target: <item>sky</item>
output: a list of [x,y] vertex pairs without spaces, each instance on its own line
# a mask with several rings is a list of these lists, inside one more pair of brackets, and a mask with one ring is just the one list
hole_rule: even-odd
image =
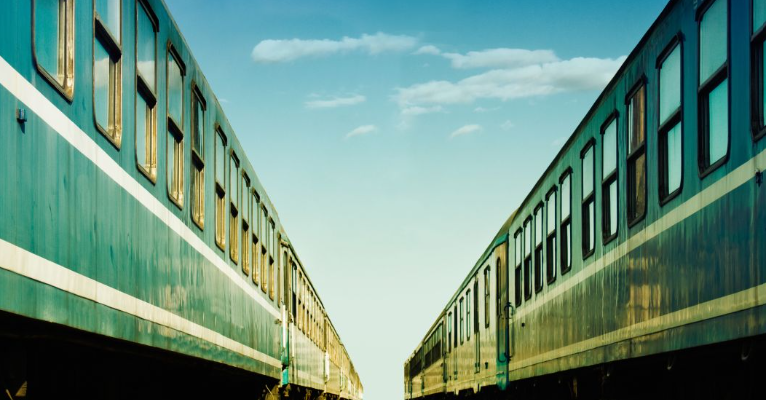
[[667,0],[618,1],[610,0],[553,1],[399,0],[373,1],[345,0],[165,0],[226,114],[312,280],[361,377],[367,400],[403,399],[403,364],[508,216],[518,206],[594,102],[597,96],[663,9]]

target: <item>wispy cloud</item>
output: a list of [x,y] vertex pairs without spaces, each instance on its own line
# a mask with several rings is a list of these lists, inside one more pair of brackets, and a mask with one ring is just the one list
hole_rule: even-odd
[[449,136],[450,139],[460,136],[469,134],[477,132],[482,130],[481,126],[477,124],[469,124],[471,125],[466,125],[452,132]]
[[356,136],[364,135],[377,131],[378,128],[374,125],[364,125],[356,128],[346,134],[345,138],[347,139]]
[[437,55],[441,54],[441,51],[436,46],[430,45],[426,45],[421,47],[412,54],[417,55]]
[[401,110],[401,115],[407,117],[412,117],[432,113],[442,112],[444,107],[440,106],[425,107],[417,106],[411,106],[413,107],[408,107]]
[[569,137],[563,136],[565,137],[559,137],[552,141],[551,146],[554,147],[558,148],[565,144],[568,138]]
[[507,120],[501,124],[500,127],[503,130],[509,130],[516,126],[515,125],[512,121],[508,120]]
[[478,68],[517,68],[532,65],[555,62],[560,60],[552,50],[536,50],[501,48],[497,48],[478,51],[472,51],[465,54],[453,53],[443,53],[442,56],[450,60],[453,68],[461,69]]
[[454,82],[446,81],[431,81],[397,89],[393,99],[403,108],[419,105],[436,104],[468,104],[480,99],[495,99],[504,100],[541,96],[564,92],[602,89],[608,82],[627,57],[623,56],[616,59],[580,58],[507,69],[495,69]]
[[335,97],[331,99],[323,100],[314,100],[306,101],[305,104],[306,108],[312,109],[333,108],[356,105],[366,101],[366,97],[362,95],[352,95],[354,96],[342,97]]
[[344,37],[339,40],[323,39],[314,39],[306,40],[297,38],[284,40],[267,39],[262,41],[255,46],[251,54],[253,60],[257,63],[274,63],[287,62],[306,57],[320,57],[340,53],[344,53],[356,51],[373,55],[386,52],[401,52],[410,50],[417,45],[418,39],[414,37],[403,35],[393,35],[380,32],[372,35],[364,34],[357,38]]

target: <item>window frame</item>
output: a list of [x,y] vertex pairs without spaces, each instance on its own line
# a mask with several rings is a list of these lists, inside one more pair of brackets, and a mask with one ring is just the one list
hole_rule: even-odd
[[766,46],[766,22],[756,29],[753,19],[754,13],[754,2],[757,0],[750,0],[750,16],[749,20],[751,69],[751,79],[750,83],[751,101],[751,132],[753,141],[758,141],[766,135],[766,115],[764,115],[764,87],[764,51],[763,47]]
[[[625,108],[626,112],[625,121],[625,128],[626,170],[626,178],[625,183],[627,228],[631,228],[643,220],[646,216],[648,205],[648,189],[650,175],[648,170],[649,166],[649,160],[648,143],[649,139],[648,128],[649,82],[647,76],[642,74],[627,93],[625,100]],[[644,92],[643,141],[636,149],[628,153],[631,138],[629,137],[630,133],[629,125],[632,121],[632,116],[629,111],[631,106],[632,99],[639,93],[642,88]],[[635,175],[631,168],[643,154],[644,158],[644,188],[642,193],[644,200],[644,208],[642,212],[631,216],[635,204],[633,204],[635,197],[633,192]],[[621,137],[618,124],[617,138]],[[618,202],[618,219],[620,214],[619,209],[619,199]],[[618,142],[617,146],[619,154],[620,147]],[[618,199],[620,192],[618,183]],[[655,113],[659,116],[659,111]]]
[[[175,121],[167,111],[167,140],[173,135],[174,143],[170,143],[166,140],[166,152],[174,151],[176,141],[180,144],[181,150],[181,159],[177,169],[175,164],[171,169],[168,162],[170,157],[165,157],[167,188],[167,194],[172,203],[182,210],[184,205],[185,181],[185,137],[183,128],[185,116],[185,88],[186,66],[184,62],[181,58],[171,40],[168,40],[166,46],[166,79],[165,96],[166,100],[165,109],[169,111],[170,92],[169,65],[171,61],[170,54],[179,68],[181,75],[181,121]],[[171,185],[172,185],[171,173],[178,173],[180,179],[179,184],[180,188],[179,193],[179,198],[175,198],[172,193]],[[177,163],[177,158],[175,154],[173,160]]]
[[[96,130],[117,150],[121,149],[123,133],[123,109],[123,76],[122,72],[123,54],[122,42],[117,40],[109,30],[105,23],[100,18],[96,10],[96,1],[92,1],[93,23],[93,33],[92,51],[91,55],[93,68],[92,72],[93,78],[93,83],[91,92],[93,108],[93,119]],[[96,113],[96,96],[95,73],[96,58],[95,54],[96,50],[97,42],[105,49],[109,56],[110,62],[114,62],[114,87],[108,90],[114,90],[114,104],[110,105],[114,108],[114,127],[113,132],[110,132],[108,127],[102,127],[98,120]],[[124,37],[123,14],[122,0],[120,0],[120,38]],[[49,75],[43,75],[50,79],[54,79]],[[63,90],[59,85],[56,89]],[[107,114],[107,118],[111,117]]]
[[514,235],[514,298],[515,306],[518,307],[522,305],[523,301],[523,267],[524,263],[523,244],[524,237],[523,236],[523,221],[522,223],[522,227],[519,227]]
[[[533,223],[532,216],[530,215],[524,220],[523,227],[522,255],[523,257],[523,270],[524,302],[528,301],[532,299],[533,292],[533,280],[532,276],[533,272],[532,270],[533,266],[533,254],[534,252],[532,248],[533,244],[532,231],[528,230],[532,229]],[[529,245],[527,242],[527,232],[529,231]],[[529,255],[526,254],[529,249]]]
[[[731,151],[731,82],[730,78],[731,42],[731,6],[729,0],[706,0],[696,11],[695,20],[697,27],[697,100],[698,104],[697,117],[698,128],[697,133],[697,142],[698,174],[700,179],[705,178],[720,167],[728,162]],[[701,70],[701,32],[703,17],[716,1],[722,1],[726,3],[726,47],[726,61],[703,82],[699,82]],[[728,110],[727,129],[727,151],[720,159],[711,164],[708,158],[710,133],[708,121],[709,107],[709,96],[725,79],[727,82],[727,106]]]
[[[581,184],[581,212],[580,216],[581,222],[581,236],[580,234],[582,258],[584,261],[595,253],[596,244],[595,242],[598,235],[593,231],[593,243],[590,244],[590,249],[585,249],[585,239],[586,235],[584,230],[586,225],[585,216],[585,208],[589,207],[589,203],[593,201],[593,215],[589,216],[593,218],[593,227],[594,231],[597,227],[595,220],[596,208],[595,204],[596,198],[596,187],[595,183],[596,169],[596,142],[594,138],[590,138],[586,143],[580,154]],[[593,151],[593,158],[592,173],[590,179],[592,179],[592,191],[586,198],[582,192],[585,177],[583,163],[585,156],[591,148]],[[570,204],[570,213],[571,211],[571,202]]]
[[[605,245],[617,238],[619,230],[619,218],[620,212],[619,201],[620,197],[619,180],[619,115],[618,111],[614,110],[609,115],[600,128],[601,146],[601,171],[602,175],[601,188],[601,222],[602,244]],[[604,135],[613,122],[615,130],[615,145],[614,149],[615,165],[614,170],[608,175],[604,176],[604,164],[606,147],[604,144]],[[612,184],[616,185],[617,197],[615,204],[617,220],[618,219],[614,233],[608,234],[607,224],[611,222],[610,205],[611,198],[609,189]],[[593,168],[595,173],[595,151]],[[595,183],[593,189],[595,194]]]
[[[31,29],[32,59],[36,69],[46,82],[54,88],[67,102],[71,104],[74,98],[75,70],[76,65],[75,48],[75,31],[74,27],[75,23],[75,0],[67,0],[65,24],[65,36],[63,53],[64,63],[64,83],[60,82],[48,71],[42,65],[39,61],[37,54],[36,22],[37,18],[36,12],[38,0],[32,0],[31,7]],[[95,1],[93,4],[93,14],[95,22]],[[93,45],[93,54],[95,54],[95,41]],[[122,24],[122,11],[121,13],[121,26]]]
[[[669,42],[657,58],[655,69],[656,69],[657,90],[655,103],[659,111],[661,96],[661,72],[663,64],[672,53],[677,49],[680,51],[680,74],[679,79],[680,103],[678,109],[671,114],[664,122],[660,120],[660,112],[656,112],[657,118],[658,178],[658,190],[659,204],[661,207],[667,204],[682,193],[684,185],[685,155],[683,150],[685,138],[684,132],[685,130],[683,118],[684,102],[684,84],[685,80],[684,63],[684,50],[682,33],[678,32]],[[677,124],[681,124],[680,141],[681,166],[679,187],[672,192],[667,193],[667,180],[666,173],[668,169],[668,161],[667,146],[665,137]]]
[[[148,170],[140,161],[138,151],[138,140],[139,128],[137,123],[134,123],[134,145],[136,150],[134,154],[134,158],[137,168],[152,184],[156,184],[158,173],[158,159],[157,138],[158,124],[157,118],[158,94],[153,91],[146,79],[141,74],[138,67],[138,51],[134,50],[133,54],[135,70],[134,91],[134,121],[137,121],[138,111],[138,100],[140,95],[147,107],[151,109],[151,132],[149,133],[152,138],[151,143],[153,157],[147,157],[147,161],[150,165]],[[134,23],[135,33],[133,40],[134,49],[138,48],[139,35],[138,26],[140,14],[143,10],[151,23],[154,35],[154,79],[153,86],[157,91],[158,69],[158,53],[157,38],[159,31],[159,22],[151,7],[147,4],[146,0],[136,0],[135,3]],[[147,140],[145,145],[150,148],[150,140]],[[153,171],[151,165],[154,164]]]
[[[190,212],[193,222],[200,230],[204,230],[205,212],[206,183],[205,174],[204,146],[206,130],[206,117],[207,107],[206,100],[201,90],[192,79],[190,93],[190,136],[191,140],[190,151],[190,178],[191,182],[190,191]],[[202,132],[198,132],[201,144],[200,148],[202,154],[198,153],[195,147],[195,131],[198,127],[196,123],[197,110],[195,106],[199,103],[202,113],[201,118]],[[199,188],[195,181],[195,173],[201,175],[201,184]],[[196,203],[199,196],[199,204]],[[196,214],[200,214],[198,218]]]
[[[226,148],[228,140],[225,133],[220,125],[216,122],[214,130],[214,181],[215,209],[216,224],[215,235],[215,243],[220,250],[226,252],[226,224],[228,217],[226,210],[226,183],[228,176],[226,173],[227,158],[227,153]],[[223,182],[218,182],[218,141],[220,140],[223,148],[223,152],[222,156],[224,160],[222,167],[223,169]]]
[[544,234],[545,228],[544,223],[545,215],[544,202],[541,201],[534,209],[533,214],[533,232],[532,245],[533,253],[532,255],[534,259],[533,263],[534,275],[534,292],[538,293],[542,291],[544,287],[544,281],[543,274],[544,264],[543,266],[545,236]]
[[485,295],[484,293],[485,313],[485,329],[490,327],[490,323],[491,285],[491,278],[490,274],[491,272],[491,268],[489,265],[484,268],[484,287]]
[[244,168],[241,168],[241,177],[242,181],[241,196],[242,200],[240,206],[243,210],[241,213],[242,228],[240,232],[241,236],[241,248],[240,257],[242,261],[242,268],[243,272],[246,276],[250,276],[251,260],[250,247],[251,249],[250,227],[252,216],[252,202],[253,198],[251,195],[251,181]]
[[[569,194],[568,198],[569,212],[566,218],[564,218],[562,209],[564,202],[563,189],[561,190],[562,194],[559,196],[559,222],[558,226],[559,238],[558,248],[559,252],[559,268],[562,276],[568,273],[573,268],[573,256],[572,237],[573,221],[572,192],[573,170],[571,167],[567,167],[561,175],[559,179],[559,188],[563,187],[564,182],[568,180]],[[567,252],[561,251],[564,248],[563,244],[566,239],[567,243]],[[569,233],[565,238],[564,233],[569,226]],[[566,253],[567,261],[566,264],[563,259]]]
[[[558,215],[559,210],[556,203],[558,197],[556,184],[545,194],[546,213],[544,212],[545,217],[544,234],[544,242],[546,257],[545,256],[546,281],[548,285],[552,284],[557,279],[557,268],[558,262],[557,257]],[[553,230],[551,233],[548,229],[550,213],[552,209],[554,219],[553,224]],[[553,254],[549,254],[550,252],[551,243],[553,243]],[[553,204],[551,209],[551,198],[553,198]]]
[[459,300],[459,329],[460,345],[463,345],[465,341],[465,308],[464,299],[462,295]]
[[[225,174],[225,179],[229,181],[229,198],[228,207],[229,211],[228,215],[229,223],[229,250],[230,260],[238,265],[241,257],[238,240],[240,233],[240,223],[242,213],[241,190],[241,180],[240,161],[234,149],[230,148],[227,159],[229,166],[228,174]],[[233,184],[237,185],[237,188],[231,187],[232,167],[232,163],[236,166],[237,170],[234,174],[235,180]],[[236,226],[231,226],[233,221]],[[236,215],[233,214],[236,210]]]
[[471,337],[472,329],[470,329],[472,324],[471,313],[471,306],[472,302],[471,299],[472,295],[472,291],[469,287],[466,292],[465,296],[466,302],[466,317],[465,321],[466,341],[470,341]]
[[[256,286],[260,286],[260,281],[261,271],[260,271],[262,259],[260,251],[261,242],[260,238],[261,214],[261,201],[260,196],[254,186],[250,194],[252,198],[251,235],[250,244],[252,247],[252,251],[251,255],[252,259],[251,263],[253,271],[251,279]],[[296,292],[299,292],[299,281],[296,286]]]

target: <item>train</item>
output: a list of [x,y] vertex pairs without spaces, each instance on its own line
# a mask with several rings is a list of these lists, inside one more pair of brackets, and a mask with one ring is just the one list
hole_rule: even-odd
[[[0,4],[0,291],[0,393],[10,398],[212,398],[242,396],[273,399],[292,397],[362,400],[364,388],[349,354],[258,176],[181,32],[162,0],[13,0]],[[279,151],[260,147],[256,151]]]
[[[519,399],[630,398],[762,398],[761,378],[766,368],[766,195],[762,172],[766,168],[764,52],[766,48],[766,0],[670,0],[537,181],[489,243],[404,364],[404,399],[458,398]],[[515,171],[508,171],[502,180],[512,182]]]

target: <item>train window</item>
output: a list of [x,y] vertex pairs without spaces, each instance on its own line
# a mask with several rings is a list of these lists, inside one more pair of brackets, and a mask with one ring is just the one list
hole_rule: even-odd
[[543,279],[542,275],[543,263],[543,205],[541,202],[535,210],[534,237],[535,244],[534,255],[534,276],[535,292],[541,291],[543,287]]
[[[252,241],[251,248],[252,266],[253,270],[252,279],[255,285],[259,285],[260,279],[260,262],[259,241],[261,221],[260,222],[261,215],[259,206],[260,200],[257,192],[253,189],[252,200],[252,215],[251,220],[253,225],[251,230],[252,232]],[[297,287],[297,281],[296,282]]]
[[459,301],[459,330],[460,342],[461,346],[464,342],[465,336],[465,311],[464,298],[461,297]]
[[204,140],[205,114],[206,104],[204,98],[196,86],[192,83],[191,108],[191,114],[192,164],[191,210],[192,218],[194,222],[199,228],[204,229],[205,200],[204,185]]
[[241,233],[242,259],[242,268],[245,275],[250,275],[250,263],[249,248],[250,250],[249,240],[250,236],[249,231],[249,224],[252,219],[252,198],[249,194],[250,184],[250,180],[243,168],[242,177],[243,182],[242,187],[242,229]]
[[532,253],[531,249],[532,245],[531,238],[532,231],[531,230],[531,224],[532,220],[530,216],[524,223],[524,275],[523,279],[524,283],[524,294],[525,300],[529,300],[532,295]]
[[456,304],[453,308],[453,313],[454,317],[453,322],[453,347],[456,348],[458,344],[458,311],[457,306]]
[[727,160],[729,144],[728,63],[728,39],[727,0],[716,0],[709,3],[700,18],[699,23],[699,101],[699,158],[700,172],[704,176]]
[[[627,143],[627,219],[629,227],[644,218],[646,207],[646,133],[646,85],[642,80],[627,98],[626,103],[627,111],[626,115]],[[613,224],[616,230],[616,220]],[[615,189],[615,203],[617,189]],[[614,210],[614,217],[618,214]],[[616,153],[616,142],[615,144],[615,155]]]
[[466,293],[466,318],[465,322],[466,340],[470,340],[471,336],[471,332],[470,325],[472,320],[471,319],[471,304],[472,306],[471,297],[471,290],[469,289]]
[[572,244],[571,227],[572,223],[571,212],[571,171],[567,171],[560,179],[561,195],[560,217],[561,221],[560,230],[560,242],[561,272],[563,275],[571,269],[572,253]]
[[261,269],[260,273],[261,283],[261,288],[264,293],[267,293],[268,286],[267,285],[267,267],[268,269],[267,249],[269,245],[269,238],[267,234],[268,214],[265,207],[265,204],[261,204],[260,236],[261,238],[260,255],[261,259],[260,261]]
[[122,103],[121,85],[122,65],[120,47],[110,43],[110,39],[108,34],[103,33],[103,29],[97,29],[93,47],[94,51],[93,58],[93,110],[98,131],[119,149],[122,144]]
[[169,44],[167,54],[167,107],[168,113],[167,124],[168,128],[167,141],[167,157],[166,161],[167,169],[168,193],[173,203],[182,209],[184,198],[184,179],[183,110],[183,81],[185,73],[185,66],[173,46]]
[[486,266],[484,273],[484,296],[485,324],[485,328],[488,328],[490,324],[490,268]]
[[[514,278],[515,298],[515,304],[517,307],[521,305],[522,301],[522,256],[523,252],[522,248],[523,232],[520,228],[515,235],[515,274]],[[499,300],[499,293],[496,293],[496,294]]]
[[447,352],[451,352],[452,348],[452,341],[450,340],[452,337],[452,320],[453,316],[451,312],[448,313],[447,322],[447,343],[448,345]]
[[226,188],[225,184],[226,180],[225,167],[226,163],[225,148],[227,140],[225,135],[221,129],[217,127],[215,138],[215,152],[214,156],[215,168],[215,202],[216,218],[215,241],[217,245],[221,250],[225,250],[225,236],[226,206],[225,202],[226,194]]
[[556,278],[556,196],[556,189],[555,185],[548,193],[546,197],[547,212],[546,219],[546,274],[548,284],[552,283]]
[[658,130],[659,146],[659,196],[662,205],[680,192],[682,180],[682,114],[681,110],[682,86],[682,61],[681,44],[677,36],[663,53],[658,63],[659,71],[659,126]]
[[95,0],[95,10],[97,14],[97,18],[102,26],[106,28],[113,37],[117,43],[121,43],[121,31],[122,27],[121,22],[121,0]]
[[150,9],[143,1],[139,0],[136,9],[137,14],[136,37],[136,73],[135,126],[136,158],[139,169],[151,182],[156,182],[157,174],[157,160],[156,107],[157,102],[156,89],[156,41],[157,23]]
[[617,163],[617,117],[614,115],[610,117],[602,128],[602,206],[602,232],[604,245],[615,238],[617,234],[617,214],[618,188],[617,182],[618,178]]
[[766,80],[764,80],[764,62],[766,55],[766,21],[766,0],[752,0],[752,4],[751,45],[751,85],[753,125],[753,138],[757,140],[763,137],[766,132],[766,124],[765,120],[766,114]]
[[233,150],[230,155],[229,178],[230,201],[229,210],[229,242],[230,258],[235,264],[239,264],[239,245],[238,241],[239,233],[239,215],[241,207],[240,204],[240,185],[239,160]]
[[477,277],[474,277],[473,297],[474,315],[473,323],[474,327],[474,332],[478,334],[479,328],[479,297],[478,299],[479,293],[479,285]]
[[269,296],[272,301],[275,297],[275,288],[276,284],[275,279],[275,262],[274,258],[276,254],[275,248],[276,246],[275,223],[271,218],[269,221],[269,241],[270,245],[269,247],[270,251],[269,260]]
[[591,139],[581,154],[582,170],[582,232],[581,239],[583,259],[593,254],[595,246],[595,210],[594,179],[595,174],[594,161],[594,143]]
[[34,0],[33,7],[33,40],[34,58],[38,71],[63,95],[69,100],[73,99],[74,81],[74,0]]
[[[121,11],[119,3],[99,1],[96,5],[94,13],[95,26],[93,68],[93,95],[95,123],[97,130],[102,134],[117,148],[121,148],[122,128],[122,101],[121,90],[122,86],[121,67],[122,50],[119,41],[121,29],[113,25],[107,26],[108,22],[114,23],[114,19],[120,20]],[[53,3],[49,1],[41,2],[37,0],[36,3]],[[59,65],[59,68],[66,68],[66,65]],[[65,2],[60,2],[62,8]],[[72,0],[65,3],[73,3]],[[56,81],[61,83],[66,81]]]

